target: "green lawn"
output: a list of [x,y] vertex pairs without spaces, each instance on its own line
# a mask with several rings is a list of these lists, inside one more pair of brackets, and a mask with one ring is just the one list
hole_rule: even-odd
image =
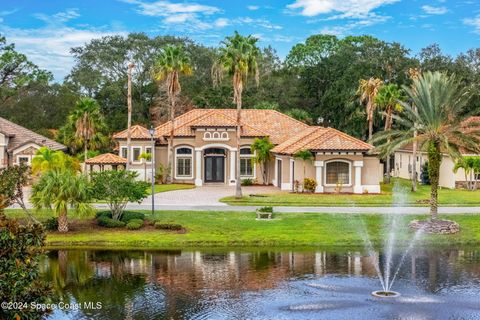
[[[402,179],[396,179],[389,185],[381,185],[382,193],[377,195],[369,194],[358,195],[350,194],[297,194],[284,192],[259,196],[247,196],[237,200],[233,197],[227,197],[220,200],[230,205],[242,205],[295,206],[389,206],[393,204],[408,206],[428,206],[424,201],[429,199],[430,190],[430,186],[426,185],[418,185],[418,192],[412,193],[410,190],[410,181]],[[474,191],[470,191],[458,189],[441,189],[439,192],[439,204],[445,206],[480,206],[480,190]],[[393,193],[392,189],[400,191]]]
[[[95,226],[91,218],[73,221],[73,230],[67,234],[49,233],[47,237],[47,245],[57,247],[88,247],[117,248],[178,248],[207,246],[214,247],[237,246],[247,247],[262,246],[288,247],[299,246],[362,246],[363,242],[359,232],[364,224],[374,243],[381,243],[387,235],[383,227],[385,216],[379,215],[319,214],[315,213],[288,213],[277,214],[274,221],[256,221],[254,213],[236,212],[209,212],[163,211],[157,213],[157,220],[168,223],[179,223],[187,229],[185,235],[157,230],[150,227],[141,230],[131,231],[124,229],[106,229]],[[480,216],[476,215],[441,216],[460,223],[462,231],[456,235],[445,235],[427,236],[422,244],[449,245],[480,245]],[[418,217],[404,216],[399,228],[402,235],[399,240],[404,243],[413,236],[407,225],[408,221]],[[24,215],[18,210],[6,210],[8,216],[22,217]],[[46,211],[39,213],[41,220],[51,215]]]
[[[155,193],[167,192],[169,191],[180,190],[191,189],[195,188],[195,185],[191,184],[162,184],[158,185],[155,185]],[[148,193],[151,194],[151,187],[148,188]]]

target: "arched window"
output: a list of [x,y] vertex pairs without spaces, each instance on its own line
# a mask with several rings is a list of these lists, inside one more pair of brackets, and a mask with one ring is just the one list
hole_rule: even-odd
[[250,147],[244,147],[240,148],[240,175],[241,177],[250,178],[254,177],[255,173],[253,159],[253,154]]
[[328,185],[335,185],[339,184],[346,185],[351,185],[351,163],[347,161],[337,160],[331,161],[326,163],[325,184]]
[[221,139],[224,140],[228,140],[229,138],[228,133],[226,132],[222,132],[221,135]]
[[204,139],[211,139],[211,133],[209,132],[205,132],[204,135]]
[[193,151],[191,147],[178,147],[175,152],[176,162],[175,160],[176,167],[175,174],[175,178],[192,178]]
[[218,132],[214,132],[212,138],[215,139],[220,139],[220,133]]

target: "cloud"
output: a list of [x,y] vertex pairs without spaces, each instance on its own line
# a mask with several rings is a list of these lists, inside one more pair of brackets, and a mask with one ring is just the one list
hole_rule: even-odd
[[480,34],[480,14],[473,18],[467,18],[463,20],[463,23],[466,25],[474,27],[474,32]]
[[229,20],[225,18],[217,18],[219,19],[215,20],[214,25],[217,27],[224,27],[228,25],[229,25]]
[[326,34],[338,36],[344,36],[352,32],[352,30],[371,26],[375,24],[381,23],[385,22],[391,18],[387,16],[379,16],[374,14],[370,14],[368,18],[362,19],[348,23],[338,26],[327,26],[321,29],[320,32],[322,34]]
[[71,8],[73,9],[68,9],[65,11],[59,12],[55,14],[51,15],[47,15],[42,13],[39,13],[32,15],[36,18],[48,24],[61,24],[69,21],[76,18],[81,17],[77,8]]
[[428,5],[426,5],[422,6],[422,8],[425,13],[432,15],[442,15],[447,13],[448,11],[449,10],[445,7],[436,7]]
[[249,17],[239,17],[241,18],[234,19],[233,22],[240,25],[246,25],[262,27],[266,29],[277,30],[279,30],[283,28],[282,26],[271,23],[269,20],[261,18],[257,19],[256,19]]
[[124,2],[137,5],[137,12],[143,15],[152,16],[156,16],[167,17],[171,15],[182,14],[198,14],[209,15],[215,13],[220,12],[220,9],[216,7],[198,4],[196,3],[173,3],[169,1],[165,1],[145,2],[138,0],[120,0]]
[[360,18],[366,16],[374,10],[384,5],[391,4],[401,0],[295,0],[295,2],[287,5],[287,8],[304,16],[312,17],[323,14],[329,14],[336,13],[341,15],[341,17],[348,18]]
[[251,5],[247,6],[248,10],[250,10],[254,11],[259,9],[260,7],[257,5]]

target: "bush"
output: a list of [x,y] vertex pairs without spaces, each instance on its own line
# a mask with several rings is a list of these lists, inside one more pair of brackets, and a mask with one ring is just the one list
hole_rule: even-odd
[[428,162],[426,162],[422,165],[420,179],[421,179],[421,183],[425,185],[430,185],[429,169]]
[[96,220],[97,219],[100,217],[105,217],[112,218],[111,212],[109,211],[98,211],[95,216]]
[[97,224],[100,226],[108,228],[120,228],[125,226],[125,222],[117,220],[115,220],[106,216],[101,216],[97,218]]
[[241,184],[243,186],[252,186],[254,184],[254,180],[250,178],[245,178],[247,179],[242,179]]
[[126,223],[130,222],[132,220],[140,220],[143,222],[144,219],[145,221],[145,214],[144,214],[140,212],[128,211],[124,211],[120,220]]
[[143,225],[144,221],[141,219],[132,219],[126,224],[126,228],[130,230],[135,230],[140,229]]
[[260,212],[271,213],[273,212],[273,207],[269,206],[265,206],[265,207],[260,208],[256,211]]
[[317,182],[313,179],[309,178],[305,178],[304,181],[303,185],[305,190],[309,192],[315,192],[315,190],[317,186]]
[[156,222],[155,224],[155,228],[158,229],[164,230],[179,231],[183,229],[182,225],[178,224],[166,223]]
[[53,217],[51,218],[50,218],[43,223],[43,227],[44,226],[46,230],[50,231],[54,231],[58,230],[58,222],[57,218]]

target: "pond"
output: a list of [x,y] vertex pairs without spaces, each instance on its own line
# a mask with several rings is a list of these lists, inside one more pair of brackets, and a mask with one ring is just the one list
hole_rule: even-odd
[[381,289],[375,270],[375,259],[382,263],[383,255],[369,256],[359,250],[342,248],[333,250],[290,250],[281,251],[269,250],[251,251],[229,250],[126,251],[72,250],[50,250],[41,261],[42,275],[53,284],[62,302],[80,306],[69,310],[56,310],[48,319],[478,319],[480,312],[480,249],[465,248],[433,249],[417,249],[410,252],[400,270],[393,289],[401,293],[399,298],[376,298],[371,296],[372,291]]

